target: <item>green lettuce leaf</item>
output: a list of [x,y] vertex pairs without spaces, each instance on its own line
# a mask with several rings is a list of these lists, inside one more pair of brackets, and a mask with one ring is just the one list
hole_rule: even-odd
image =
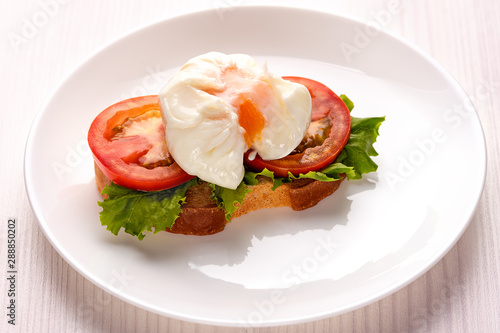
[[305,174],[301,174],[297,177],[290,173],[289,174],[288,179],[292,180],[293,179],[300,179],[307,178],[316,180],[321,181],[328,182],[340,180],[342,178],[341,174],[346,174],[348,178],[350,174],[352,178],[355,173],[353,167],[349,167],[340,163],[333,163],[328,166],[320,171],[311,171]]
[[348,179],[360,179],[362,174],[377,171],[378,165],[370,157],[379,155],[373,146],[379,134],[379,127],[386,117],[357,118],[351,116],[351,134],[348,142],[335,161],[336,163],[340,163],[353,168],[354,173],[348,174]]
[[287,182],[287,178],[277,177],[274,176],[274,172],[270,171],[266,168],[262,171],[257,173],[256,172],[246,171],[244,177],[244,182],[248,185],[257,185],[259,181],[255,178],[258,176],[264,176],[268,177],[272,179],[273,183],[272,189],[273,191],[278,187],[284,182]]
[[104,209],[100,212],[101,224],[115,235],[123,228],[125,232],[137,237],[141,241],[145,236],[145,232],[150,232],[154,229],[154,234],[167,228],[171,228],[181,211],[181,205],[185,200],[185,195],[188,188],[198,183],[198,179],[196,178],[183,184],[171,189],[160,191],[146,192],[133,190],[117,185],[113,183],[103,189],[102,194],[107,194],[109,198],[97,204]]
[[342,94],[339,96],[341,100],[345,103],[349,110],[350,113],[354,107],[354,104],[346,95]]
[[243,201],[247,193],[251,191],[246,184],[242,181],[236,189],[230,189],[219,186],[212,183],[208,183],[212,190],[212,195],[211,199],[215,199],[219,207],[225,211],[226,220],[230,221],[232,215]]

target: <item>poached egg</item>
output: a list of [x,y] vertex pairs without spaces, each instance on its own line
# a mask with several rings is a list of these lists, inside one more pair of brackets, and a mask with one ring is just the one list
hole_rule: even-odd
[[217,52],[210,52],[191,59],[175,74],[159,92],[162,118],[169,152],[183,170],[204,180],[226,188],[236,189],[244,177],[243,155],[248,149],[252,149],[264,160],[278,159],[286,156],[297,147],[307,132],[311,119],[311,97],[307,88],[300,84],[287,81],[271,73],[251,57],[243,54],[233,54],[229,55]]

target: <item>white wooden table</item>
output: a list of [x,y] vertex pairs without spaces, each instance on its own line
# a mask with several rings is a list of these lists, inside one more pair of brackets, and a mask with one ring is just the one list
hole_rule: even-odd
[[[447,0],[297,1],[274,0],[265,3],[318,9],[328,12],[343,14],[369,22],[376,20],[387,30],[400,36],[424,50],[445,67],[471,97],[482,122],[488,147],[488,173],[484,192],[470,225],[456,245],[430,270],[408,286],[377,302],[348,313],[319,321],[284,327],[264,328],[239,328],[215,327],[185,322],[157,315],[131,305],[104,292],[87,280],[66,263],[46,239],[35,218],[25,192],[23,174],[23,152],[31,121],[44,101],[63,79],[84,59],[114,39],[151,22],[196,10],[222,8],[229,10],[234,6],[260,3],[255,1],[233,0],[190,1],[170,0],[120,1],[43,0],[39,1],[3,1],[0,17],[0,99],[1,103],[0,138],[1,155],[0,162],[0,256],[1,332],[153,332],[180,331],[205,333],[241,331],[270,332],[500,332],[500,172],[500,149],[498,131],[500,123],[500,1]],[[5,277],[7,269],[7,231],[9,219],[16,219],[18,270],[15,326],[7,324],[9,282]],[[394,4],[401,8],[396,14],[385,15]],[[456,181],[467,182],[466,175]]]

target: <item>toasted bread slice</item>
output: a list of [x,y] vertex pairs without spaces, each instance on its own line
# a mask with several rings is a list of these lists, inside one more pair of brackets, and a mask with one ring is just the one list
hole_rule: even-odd
[[[272,187],[273,183],[269,177],[258,176],[258,185],[250,186],[251,192],[247,194],[243,202],[232,215],[233,219],[258,209],[281,207],[285,206],[297,211],[306,209],[314,206],[337,190],[344,178],[338,181],[324,182],[308,179],[301,179],[295,180],[290,183],[284,183],[273,191]],[[166,230],[170,232],[189,235],[208,235],[220,232],[224,229],[227,222],[224,211],[218,207],[215,201],[210,199],[211,195],[211,188],[204,182],[187,190],[185,203],[181,206],[182,211],[171,229]],[[112,183],[95,164],[95,178],[97,187],[100,193],[105,186]]]

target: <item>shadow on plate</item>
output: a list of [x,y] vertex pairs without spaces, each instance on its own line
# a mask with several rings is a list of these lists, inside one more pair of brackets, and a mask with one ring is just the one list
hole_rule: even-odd
[[[365,191],[373,190],[376,185],[376,179],[372,174],[371,179],[366,178],[358,181],[346,181],[336,192],[313,207],[303,211],[294,211],[287,207],[260,210],[252,212],[231,221],[222,232],[208,236],[191,236],[172,234],[167,232],[154,234],[149,232],[142,241],[121,231],[116,237],[102,227],[101,240],[111,245],[132,247],[149,261],[168,262],[182,260],[189,260],[189,258],[203,258],[204,264],[216,264],[235,265],[244,260],[250,247],[255,240],[259,240],[287,235],[297,235],[304,232],[315,230],[331,230],[337,225],[347,225],[352,201],[349,197]],[[97,215],[95,223],[99,223]]]

